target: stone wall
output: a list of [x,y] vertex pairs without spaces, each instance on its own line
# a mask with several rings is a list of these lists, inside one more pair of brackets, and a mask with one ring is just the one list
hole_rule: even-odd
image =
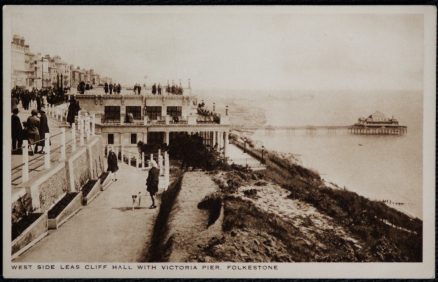
[[66,172],[65,167],[61,169],[39,185],[38,190],[39,188],[39,195],[40,209],[43,211],[47,211],[62,195],[68,191],[68,180]]
[[60,162],[45,173],[36,178],[31,180],[20,188],[15,188],[21,190],[13,197],[11,206],[12,216],[12,222],[17,222],[26,214],[34,212],[47,212],[66,192],[73,191],[79,191],[84,184],[91,178],[97,179],[101,175],[104,170],[106,161],[102,144],[102,136],[94,136],[90,142],[85,146],[79,149],[64,162]]
[[87,182],[91,175],[90,173],[90,169],[87,154],[87,150],[83,150],[72,162],[70,166],[72,166],[72,172],[70,172],[73,176],[73,187],[74,187],[73,191],[79,191],[82,186]]

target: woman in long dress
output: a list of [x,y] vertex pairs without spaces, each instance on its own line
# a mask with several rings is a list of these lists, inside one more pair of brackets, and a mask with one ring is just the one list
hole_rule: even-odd
[[116,173],[118,170],[118,160],[116,155],[112,149],[112,147],[109,147],[108,150],[109,150],[108,157],[108,167],[107,171],[113,172],[112,173],[112,179],[113,181],[117,181],[117,178]]

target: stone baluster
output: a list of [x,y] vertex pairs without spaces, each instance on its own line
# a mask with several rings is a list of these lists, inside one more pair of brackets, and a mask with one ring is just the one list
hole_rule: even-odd
[[66,158],[66,141],[65,128],[61,128],[61,133],[60,137],[61,141],[61,155],[60,160],[65,160]]
[[95,136],[95,130],[96,120],[96,116],[94,112],[92,115],[92,136]]
[[45,169],[50,169],[51,165],[50,160],[51,151],[50,140],[50,133],[45,133],[45,145],[46,151],[44,157],[44,165]]
[[76,150],[76,124],[74,123],[72,123],[72,127],[71,131],[72,137],[72,152],[75,152]]
[[28,181],[29,179],[29,165],[28,146],[28,140],[23,140],[22,155],[23,164],[22,171],[22,183],[24,183]]
[[79,123],[80,137],[80,146],[83,146],[84,144],[84,121],[81,117],[81,119],[79,119]]
[[170,168],[169,155],[166,151],[164,154],[164,174],[166,182],[166,186],[169,182]]
[[160,171],[160,175],[164,175],[163,159],[163,158],[161,154],[162,153],[159,153],[158,158],[158,164]]

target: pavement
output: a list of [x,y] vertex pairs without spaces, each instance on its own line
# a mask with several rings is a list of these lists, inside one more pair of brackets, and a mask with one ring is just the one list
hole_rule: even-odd
[[248,154],[243,152],[242,150],[233,144],[230,143],[228,146],[228,157],[231,163],[232,163],[243,166],[248,166],[253,170],[261,170],[266,169],[266,166],[260,163],[261,162]]
[[[148,249],[153,227],[159,208],[149,209],[151,202],[149,196],[146,196],[145,182],[148,172],[119,163],[120,168],[117,173],[118,181],[113,182],[105,191],[101,192],[89,205],[85,206],[74,216],[65,223],[57,230],[50,230],[47,236],[19,257],[13,262],[136,262],[140,261],[144,253]],[[142,193],[140,206],[132,210],[132,194]],[[159,206],[159,200],[155,205]]]

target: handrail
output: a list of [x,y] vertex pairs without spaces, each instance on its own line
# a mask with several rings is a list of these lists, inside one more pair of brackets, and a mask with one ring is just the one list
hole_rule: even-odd
[[[62,160],[65,160],[67,148],[67,144],[72,144],[71,148],[71,152],[76,151],[76,129],[72,128],[70,137],[67,141],[65,135],[66,131],[64,127],[54,135],[50,136],[50,133],[46,133],[47,137],[37,140],[32,144],[37,144],[43,140],[47,140],[50,142],[51,138],[61,135],[61,141],[59,146],[51,146],[51,143],[47,144],[47,150],[43,155],[35,157],[29,160],[28,153],[28,140],[24,139],[25,145],[13,150],[16,151],[23,149],[23,161],[11,169],[11,175],[14,176],[21,169],[23,175],[15,177],[12,181],[13,186],[18,184],[13,182],[21,178],[23,183],[29,181],[29,172],[34,171],[44,165],[45,170],[50,169],[52,161],[57,161],[57,156],[59,153],[51,154],[60,150],[60,154]],[[84,134],[86,132],[87,142],[91,140],[87,137],[95,135],[95,128],[94,115],[90,122],[81,123],[79,130],[80,132],[79,145],[84,145]],[[42,158],[44,158],[44,162],[40,162]]]
[[[46,139],[48,138],[42,138],[44,139],[40,139],[34,142],[34,144],[36,144],[44,140],[48,140]],[[12,150],[12,152],[18,151],[18,150],[26,148],[24,147],[26,146],[22,146],[16,149]],[[61,134],[62,132],[62,131],[58,133],[52,136],[52,134],[48,139],[49,140],[51,139],[49,138],[55,137]],[[29,144],[28,146],[32,145],[33,144]]]

